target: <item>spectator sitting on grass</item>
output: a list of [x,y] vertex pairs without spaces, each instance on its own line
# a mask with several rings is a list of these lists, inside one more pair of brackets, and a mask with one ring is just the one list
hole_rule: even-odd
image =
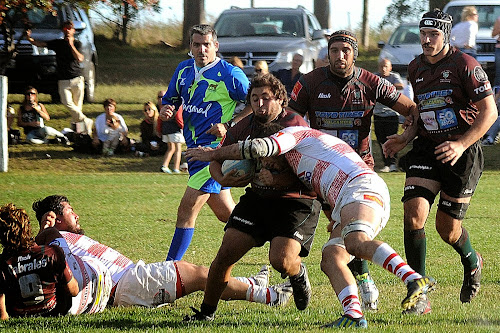
[[[113,153],[121,153],[128,152],[130,147],[130,141],[127,136],[128,132],[127,126],[122,116],[115,112],[117,103],[114,99],[110,98],[104,101],[103,104],[105,112],[96,117],[95,124],[95,129],[93,133],[92,147],[98,152],[103,152],[104,147],[103,143],[111,139],[115,133],[109,128],[114,129],[120,127],[122,128],[121,133],[121,137],[117,146]],[[117,119],[119,124],[112,124],[113,114]]]
[[152,156],[161,154],[165,152],[166,145],[163,144],[161,136],[161,122],[159,119],[159,114],[156,106],[153,102],[149,101],[144,103],[143,110],[144,118],[140,125],[141,142],[136,144],[135,152],[136,156]]

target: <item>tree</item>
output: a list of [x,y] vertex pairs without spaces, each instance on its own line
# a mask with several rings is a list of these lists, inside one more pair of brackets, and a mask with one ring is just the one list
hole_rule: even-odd
[[314,13],[323,29],[329,29],[331,25],[330,22],[330,1],[328,0],[314,0]]
[[183,33],[183,41],[182,45],[186,48],[190,48],[189,47],[190,40],[189,31],[191,27],[198,24],[205,23],[205,17],[204,0],[184,0],[184,10]]
[[387,7],[387,11],[380,24],[379,23],[379,28],[381,29],[387,26],[394,26],[398,25],[403,22],[412,21],[418,21],[421,17],[422,13],[428,11],[428,2],[419,0],[393,0],[393,2]]
[[363,0],[363,4],[362,23],[362,28],[361,39],[362,45],[364,49],[367,49],[369,45],[369,22],[368,15],[369,17],[369,12],[368,7],[369,9],[369,0]]
[[429,10],[434,10],[432,9],[438,8],[443,9],[444,7],[450,0],[429,0]]
[[[111,26],[114,33],[114,37],[119,40],[124,44],[128,44],[128,31],[130,30],[130,26],[138,17],[140,11],[147,10],[151,10],[158,13],[162,10],[159,4],[159,0],[102,0],[106,5],[110,7],[111,11],[111,16],[106,16],[102,11],[94,10],[94,12],[102,18],[104,22]],[[98,1],[94,0],[92,1],[96,2]]]

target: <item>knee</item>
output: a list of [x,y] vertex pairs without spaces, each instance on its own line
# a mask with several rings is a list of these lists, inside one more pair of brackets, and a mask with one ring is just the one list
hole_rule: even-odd
[[301,262],[300,257],[296,256],[295,257],[287,256],[270,255],[269,257],[271,266],[279,272],[284,273],[288,275],[295,275],[298,267],[300,270],[299,266],[300,262]]
[[329,271],[330,272],[343,263],[347,264],[349,255],[343,247],[336,245],[331,245],[323,248],[322,257],[320,267],[323,273],[329,275]]

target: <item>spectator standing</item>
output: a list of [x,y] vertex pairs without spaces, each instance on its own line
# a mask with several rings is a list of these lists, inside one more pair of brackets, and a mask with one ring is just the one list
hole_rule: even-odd
[[72,127],[78,133],[87,134],[92,137],[93,121],[82,113],[85,83],[80,63],[84,61],[84,56],[80,51],[82,43],[74,38],[75,30],[73,22],[68,20],[62,24],[62,30],[65,38],[52,40],[47,42],[34,40],[31,36],[31,31],[27,29],[26,33],[28,41],[32,44],[39,47],[46,47],[56,52],[56,56],[58,83],[58,89],[62,104],[66,106],[70,112],[72,120]]
[[497,100],[500,95],[500,15],[495,21],[492,31],[491,36],[497,39],[497,41],[495,45],[495,74],[494,87],[495,99]]
[[[161,167],[161,171],[168,174],[176,174],[180,173],[180,165],[182,154],[182,144],[185,142],[182,131],[182,121],[180,124],[179,120],[182,120],[182,106],[180,106],[175,115],[169,118],[162,116],[160,116],[162,138],[162,142],[166,144],[167,147],[164,155],[164,159]],[[172,171],[169,167],[170,162],[173,157],[173,168]]]
[[482,143],[483,146],[490,146],[494,144],[499,142],[500,138],[500,115],[486,133],[483,138]]
[[[190,52],[193,58],[180,63],[174,72],[167,91],[162,100],[163,106],[159,114],[170,119],[182,104],[182,115],[184,126],[183,132],[187,147],[208,146],[216,147],[221,139],[216,132],[213,132],[214,126],[228,128],[223,124],[231,122],[237,101],[244,102],[248,88],[248,79],[241,69],[232,65],[216,56],[219,45],[215,31],[210,25],[196,25],[190,29]],[[235,205],[234,201],[228,188],[222,188],[216,181],[211,178],[207,162],[191,162],[189,166],[189,178],[186,190],[180,202],[177,215],[176,228],[168,254],[167,260],[180,260],[187,249],[193,236],[197,215],[206,202],[220,221],[226,223]]]
[[[6,320],[10,317],[39,316],[55,316],[67,314],[71,306],[71,297],[77,295],[79,291],[78,284],[66,262],[63,251],[57,246],[42,247],[36,244],[33,239],[28,215],[24,209],[18,208],[11,203],[0,207],[0,240],[3,250],[1,255],[0,276],[0,320]],[[23,271],[16,269],[19,267],[27,267]]]
[[[376,103],[373,113],[374,129],[378,144],[380,147],[384,164],[384,167],[379,170],[381,172],[394,172],[398,170],[396,161],[397,156],[386,156],[383,154],[382,145],[386,141],[388,136],[393,135],[398,133],[399,123],[399,113],[388,107],[380,103]],[[400,75],[396,72],[392,72],[392,65],[389,59],[381,59],[378,65],[379,72],[375,74],[392,83],[397,90],[402,90],[404,85]]]
[[264,60],[259,60],[261,61],[257,61],[254,66],[254,75],[260,75],[269,73],[268,65],[266,61]]
[[49,137],[53,136],[60,142],[66,145],[71,144],[65,135],[51,127],[44,125],[44,120],[47,121],[51,119],[44,105],[38,101],[38,92],[34,87],[28,86],[25,92],[24,99],[19,108],[17,122],[18,126],[23,128],[26,136],[26,141],[33,144],[41,144],[49,142]]
[[[113,154],[117,152],[128,152],[130,145],[130,141],[127,137],[128,133],[128,128],[122,116],[115,112],[117,103],[114,99],[110,98],[104,101],[103,105],[105,112],[97,116],[95,123],[95,130],[93,134],[92,146],[95,150],[104,154],[103,145],[104,142],[112,140],[116,133],[115,131],[119,131],[120,134],[118,146],[113,152]],[[109,155],[113,155],[107,151],[105,152]]]
[[[465,215],[482,173],[484,162],[480,140],[498,116],[490,83],[486,74],[478,62],[472,57],[453,48],[449,44],[452,16],[437,9],[423,15],[419,25],[423,53],[410,62],[408,70],[410,80],[415,94],[418,98],[419,118],[402,135],[390,138],[383,147],[388,155],[403,148],[414,136],[413,147],[405,157],[406,178],[403,197],[404,209],[404,242],[407,261],[420,274],[425,275],[426,245],[426,236],[424,227],[432,205],[439,192],[440,196],[435,219],[435,226],[442,240],[451,246],[459,255],[463,269],[463,282],[460,294],[460,302],[469,303],[479,292],[483,264],[481,255],[472,247],[470,235],[463,225]],[[426,300],[421,300],[414,309],[414,314],[424,314],[430,312],[430,303]],[[439,63],[439,71],[434,70]]]
[[281,69],[276,72],[272,73],[284,84],[287,91],[288,97],[290,97],[290,95],[296,82],[297,82],[302,74],[300,71],[300,67],[303,62],[303,56],[297,53],[293,55],[291,66],[291,69]]
[[[375,104],[379,102],[390,107],[403,115],[408,115],[410,108],[414,107],[414,103],[406,97],[400,94],[394,86],[387,81],[361,68],[354,66],[358,53],[358,45],[356,36],[350,31],[340,30],[331,34],[328,44],[329,66],[317,68],[301,77],[293,89],[289,103],[290,107],[302,115],[307,115],[311,127],[342,139],[350,145],[361,157],[366,164],[373,170],[374,162],[371,150],[371,140],[370,136],[372,115]],[[349,264],[359,284],[363,305],[367,309],[376,310],[379,292],[370,276],[367,262],[356,259]],[[326,216],[331,217],[328,207],[324,207]]]
[[461,16],[461,21],[453,26],[451,30],[450,45],[455,47],[467,54],[468,54],[476,59],[477,54],[476,45],[476,36],[478,32],[478,14],[477,10],[475,6],[465,6],[462,11]]
[[[315,63],[315,68],[317,68],[329,65],[328,52],[328,46],[324,46],[318,53],[318,56]],[[328,29],[329,30],[325,31],[324,36],[328,44],[328,42],[330,37],[331,31]]]

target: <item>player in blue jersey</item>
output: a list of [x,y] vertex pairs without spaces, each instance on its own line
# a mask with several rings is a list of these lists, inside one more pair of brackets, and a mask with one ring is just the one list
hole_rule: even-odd
[[[231,122],[236,104],[245,100],[249,84],[247,77],[241,69],[232,65],[216,56],[219,44],[215,30],[210,25],[195,25],[190,32],[190,54],[193,58],[179,63],[170,82],[167,92],[162,99],[161,114],[167,117],[172,117],[181,105],[184,124],[183,134],[188,148],[202,146],[216,147],[222,139],[214,134],[213,125]],[[196,218],[203,205],[207,203],[220,221],[226,222],[235,206],[229,188],[221,188],[221,185],[211,178],[207,162],[189,162],[189,178],[186,190],[179,206],[177,215],[176,228],[168,254],[167,260],[180,260],[187,249],[193,236]]]

